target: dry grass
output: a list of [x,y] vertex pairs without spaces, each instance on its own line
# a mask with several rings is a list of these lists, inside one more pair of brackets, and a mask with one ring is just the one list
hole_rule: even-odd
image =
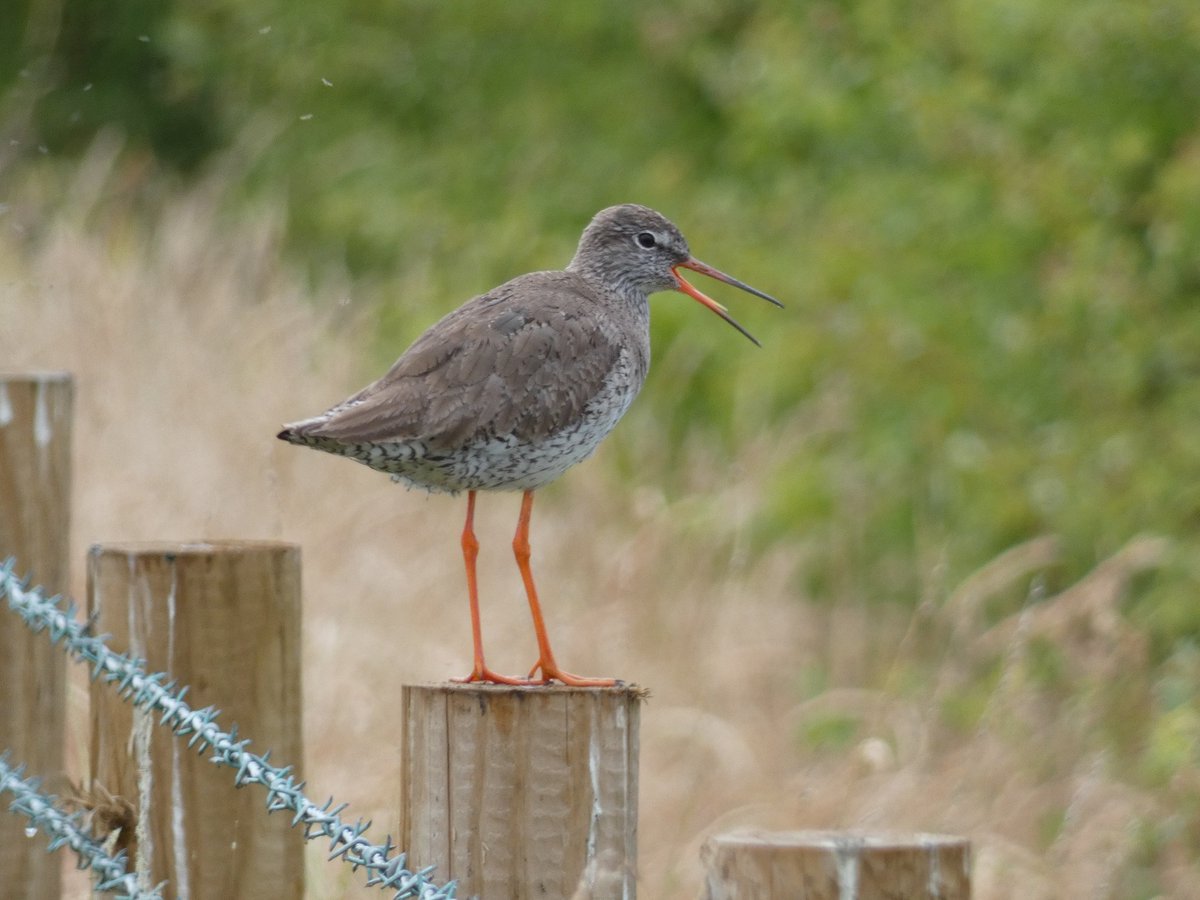
[[[534,517],[535,561],[559,658],[575,671],[620,675],[654,691],[643,718],[640,868],[643,897],[694,898],[700,878],[698,849],[707,835],[741,826],[912,829],[967,834],[975,841],[977,897],[1118,897],[1143,848],[1143,824],[1170,816],[1170,797],[1132,788],[1097,735],[1102,715],[1098,687],[1053,705],[1031,680],[1028,649],[1039,639],[1055,643],[1078,685],[1109,675],[1114,652],[1128,673],[1145,651],[1115,610],[1123,575],[1154,562],[1155,545],[1141,544],[1094,580],[988,631],[978,611],[991,595],[1021,583],[1056,557],[1053,542],[1038,541],[1001,558],[945,600],[933,597],[914,615],[853,604],[821,609],[798,596],[799,542],[750,559],[744,537],[764,486],[754,478],[773,441],[747,441],[738,478],[710,479],[699,446],[686,456],[700,500],[668,504],[651,483],[620,482],[601,455],[544,493]],[[318,794],[331,793],[388,828],[396,819],[399,730],[393,703],[400,683],[461,675],[469,664],[469,633],[457,541],[463,502],[402,491],[366,469],[274,440],[278,423],[320,410],[371,374],[356,354],[366,323],[341,315],[341,285],[308,288],[280,267],[278,218],[228,223],[218,214],[220,182],[169,197],[137,216],[123,200],[117,148],[98,145],[69,185],[19,184],[0,223],[0,355],[6,368],[62,368],[77,375],[74,560],[93,542],[142,539],[273,538],[300,542],[304,551],[306,776]],[[526,668],[535,654],[527,614],[507,546],[518,508],[515,495],[484,496],[479,517],[485,634],[492,665],[501,671]],[[1153,873],[1163,895],[1186,896],[1200,876],[1192,859],[1167,844]],[[373,896],[341,867],[312,859],[310,897]],[[979,717],[956,728],[946,725],[945,706],[977,685],[990,659],[994,669]],[[82,565],[76,563],[72,591],[83,595]]]

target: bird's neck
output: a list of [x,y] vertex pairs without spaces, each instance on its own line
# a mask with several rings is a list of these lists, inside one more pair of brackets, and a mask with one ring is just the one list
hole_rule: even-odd
[[568,266],[567,271],[577,275],[591,286],[598,297],[618,301],[628,308],[648,317],[648,295],[644,288],[625,271],[613,271],[597,265],[593,262],[577,255]]

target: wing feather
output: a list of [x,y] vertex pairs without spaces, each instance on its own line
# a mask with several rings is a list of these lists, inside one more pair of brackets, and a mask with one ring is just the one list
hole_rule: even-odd
[[614,338],[605,331],[590,305],[588,295],[569,273],[554,272],[525,275],[465,304],[427,330],[382,378],[304,426],[305,434],[350,443],[421,441],[447,451],[482,436],[513,436],[523,441],[542,439],[572,420],[600,390],[622,351]]

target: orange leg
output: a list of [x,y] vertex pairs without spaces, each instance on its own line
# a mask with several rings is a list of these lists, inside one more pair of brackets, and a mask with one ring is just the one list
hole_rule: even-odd
[[493,672],[485,666],[483,656],[480,615],[478,597],[476,566],[479,544],[473,530],[473,522],[476,492],[472,489],[468,493],[467,516],[461,540],[465,565],[469,598],[473,643],[473,669],[470,675],[452,680],[459,682],[486,682],[517,685],[531,684],[530,680],[501,675]]
[[550,646],[530,566],[531,551],[528,534],[533,500],[533,490],[526,490],[523,495],[520,517],[513,541],[513,548],[525,588],[533,620],[539,652],[539,660],[530,673],[530,677],[540,669],[543,683],[552,679],[559,681],[567,685],[581,687],[607,687],[615,685],[616,681],[610,678],[584,678],[570,674],[558,668]]

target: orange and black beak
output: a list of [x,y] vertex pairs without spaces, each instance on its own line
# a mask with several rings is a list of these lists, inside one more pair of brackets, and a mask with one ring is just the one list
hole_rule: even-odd
[[761,346],[760,342],[733,318],[726,308],[697,289],[683,278],[678,271],[680,267],[689,269],[726,283],[759,297],[781,308],[783,304],[773,297],[693,258],[690,258],[672,267],[671,271],[677,282],[677,290],[690,296],[717,314],[755,344]]

